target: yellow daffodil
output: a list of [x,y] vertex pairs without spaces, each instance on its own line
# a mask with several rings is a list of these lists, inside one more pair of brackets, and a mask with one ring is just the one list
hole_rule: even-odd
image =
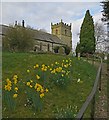
[[41,90],[42,88],[42,87],[39,83],[38,86]]
[[30,73],[30,70],[27,70],[27,73]]
[[36,79],[38,79],[39,81],[40,77],[39,75],[38,75],[36,75]]
[[17,79],[14,79],[14,84],[17,84]]
[[47,71],[47,68],[45,68],[44,71]]
[[58,68],[55,69],[58,73],[59,69]]
[[40,65],[36,64],[36,68],[40,67],[38,66]]
[[64,64],[64,63],[61,64],[63,68]]
[[59,62],[55,62],[56,66],[58,63]]
[[56,70],[55,69],[50,72],[52,73],[56,73]]
[[27,82],[27,86],[30,86],[30,82]]
[[39,66],[37,63],[34,67],[34,68],[38,68]]
[[18,77],[19,76],[15,75],[12,77],[18,79]]
[[14,90],[17,91],[18,91],[18,87],[15,87]]
[[63,71],[62,70],[62,67],[59,67],[59,72]]
[[48,91],[47,87],[45,91],[48,92]]
[[5,85],[5,90],[10,91],[11,90],[11,86],[7,85]]
[[45,64],[42,64],[42,67],[45,67]]
[[39,92],[43,93],[44,91],[44,89],[40,89],[42,90]]
[[68,60],[65,61],[68,62]]
[[44,67],[42,67],[41,70],[44,71]]
[[15,94],[14,93],[13,98],[15,98],[19,95],[17,94]]
[[56,68],[55,71],[57,72],[61,72],[62,68],[63,67],[58,67],[60,68]]
[[60,75],[63,77],[64,75],[65,74]]
[[40,91],[40,87],[39,86],[36,90],[38,93]]
[[41,93],[40,96],[40,98],[44,97],[44,93]]
[[34,86],[31,85],[28,87],[32,88]]
[[64,69],[63,71],[62,69],[62,73],[65,73]]
[[9,80],[8,82],[7,80],[7,85],[12,86],[12,82]]
[[33,81],[34,80],[30,80],[31,84]]
[[38,88],[42,89],[42,86],[40,84],[36,83],[34,87],[35,89]]
[[36,89],[38,86],[37,82],[34,87]]
[[43,71],[47,71],[47,67],[42,67],[41,70]]
[[7,90],[7,85],[5,85],[4,89]]
[[65,68],[69,67],[68,66],[68,64],[64,65]]
[[6,82],[9,82],[11,80],[8,78],[7,77]]
[[50,68],[50,72],[52,69],[53,68]]

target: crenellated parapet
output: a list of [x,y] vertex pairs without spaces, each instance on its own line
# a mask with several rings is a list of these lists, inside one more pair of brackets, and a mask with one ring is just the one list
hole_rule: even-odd
[[62,20],[62,18],[60,22],[55,24],[51,23],[51,28],[63,27],[67,29],[71,30],[71,22],[70,25],[66,23],[65,24]]

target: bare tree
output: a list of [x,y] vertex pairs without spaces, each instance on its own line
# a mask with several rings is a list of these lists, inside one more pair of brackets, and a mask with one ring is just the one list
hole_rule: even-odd
[[96,45],[96,51],[102,51],[100,52],[106,51],[106,45],[107,39],[106,38],[107,34],[106,36],[106,31],[104,25],[102,23],[98,22],[96,22],[95,25],[95,31]]

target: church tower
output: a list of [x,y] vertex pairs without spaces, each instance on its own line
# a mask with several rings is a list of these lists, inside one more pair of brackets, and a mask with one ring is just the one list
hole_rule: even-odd
[[71,26],[71,22],[70,24],[70,25],[69,25],[65,23],[64,24],[61,18],[61,22],[60,22],[56,24],[52,24],[51,22],[51,28],[52,34],[57,36],[59,39],[60,37],[60,39],[62,43],[68,45],[71,49],[72,47],[72,39]]

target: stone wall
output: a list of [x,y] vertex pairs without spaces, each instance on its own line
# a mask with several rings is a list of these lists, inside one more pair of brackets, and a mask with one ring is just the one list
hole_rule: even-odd
[[47,51],[52,52],[52,47],[53,49],[52,45],[53,44],[49,42],[39,41],[36,40],[35,44],[36,50],[36,51],[49,52]]
[[54,52],[54,47],[57,46],[62,46],[62,45],[54,43],[49,42],[39,41],[35,40],[35,42],[34,51],[39,52],[39,51],[46,52]]

